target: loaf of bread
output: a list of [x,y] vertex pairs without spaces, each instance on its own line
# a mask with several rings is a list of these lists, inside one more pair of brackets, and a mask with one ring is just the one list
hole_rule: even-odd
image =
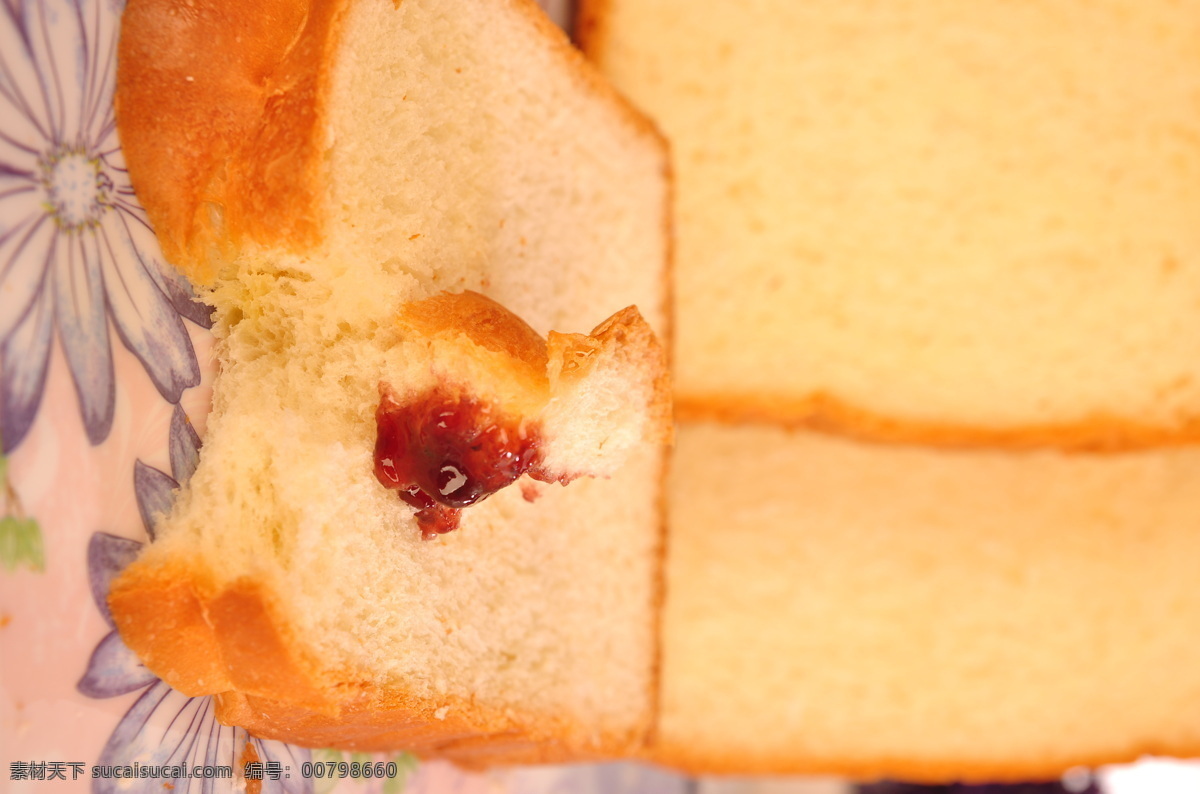
[[275,0],[246,6],[231,0],[130,0],[123,17],[117,91],[118,121],[131,177],[167,254],[214,304],[219,372],[200,465],[143,555],[113,584],[109,603],[123,637],[154,672],[185,694],[217,694],[218,717],[263,737],[361,750],[406,749],[469,763],[612,756],[639,745],[653,717],[661,537],[660,508],[668,403],[660,336],[667,329],[667,175],[664,145],[651,126],[614,95],[530,0]]
[[678,180],[676,394],[683,425],[673,465],[660,722],[650,757],[699,773],[812,772],[939,781],[1056,777],[1069,767],[1129,760],[1144,752],[1200,754],[1200,591],[1195,582],[1200,510],[1200,311],[1200,72],[1188,65],[1200,27],[1196,2],[765,0],[583,0],[579,31],[585,50],[669,135]]
[[581,42],[616,84],[661,125],[674,151],[678,204],[676,380],[679,416],[753,419],[826,429],[872,439],[941,444],[1124,448],[1200,440],[1200,149],[1200,71],[1190,66],[1200,28],[1200,8],[1194,2],[1054,0],[1021,4],[943,0],[769,0],[752,4],[726,0],[583,0]]
[[679,428],[670,482],[670,550],[664,630],[661,717],[655,754],[662,761],[701,773],[814,772],[929,780],[1010,780],[1056,778],[1069,767],[1132,760],[1140,754],[1200,754],[1200,594],[1195,571],[1200,552],[1200,450],[1195,448],[1102,455],[1037,452],[953,451],[872,445],[767,426],[696,424]]

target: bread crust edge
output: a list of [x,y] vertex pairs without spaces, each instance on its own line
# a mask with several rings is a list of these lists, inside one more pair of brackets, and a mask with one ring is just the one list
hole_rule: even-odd
[[[272,0],[269,8],[229,12],[212,0],[190,5],[179,0],[131,0],[123,14],[114,102],[131,179],[159,239],[165,257],[194,283],[205,287],[218,278],[221,264],[249,245],[293,253],[318,246],[325,240],[328,213],[318,188],[325,171],[323,152],[329,107],[331,64],[340,45],[344,17],[351,0]],[[583,90],[613,109],[617,118],[666,158],[667,141],[654,122],[620,94],[533,0],[501,0],[529,23]],[[242,35],[238,57],[211,70],[214,40]],[[275,26],[254,26],[256,12],[276,21]],[[161,131],[171,129],[173,144],[163,143]]]
[[1200,442],[1200,417],[1188,418],[1171,427],[1138,422],[1122,417],[1096,414],[1068,422],[1006,427],[993,427],[892,417],[866,410],[831,394],[819,392],[801,396],[761,394],[707,395],[676,395],[675,409],[677,421],[731,424],[769,424],[791,430],[809,430],[837,435],[869,443],[967,449],[1031,450],[1050,449],[1071,453],[1114,453],[1191,445]]
[[581,51],[603,70],[605,48],[609,32],[606,21],[610,13],[611,0],[577,0],[573,36]]
[[113,581],[108,600],[117,628],[127,646],[169,685],[187,696],[215,695],[217,720],[244,728],[254,736],[308,746],[379,752],[401,750],[452,761],[468,768],[494,764],[604,759],[631,755],[641,748],[654,716],[650,709],[630,731],[598,734],[594,727],[552,715],[493,708],[462,697],[423,697],[401,686],[382,687],[357,679],[351,672],[325,670],[286,619],[269,584],[246,578],[218,584],[208,571],[193,560],[136,560]]
[[918,758],[886,757],[871,759],[836,757],[804,757],[798,754],[746,759],[745,754],[732,750],[720,753],[663,743],[649,747],[641,759],[646,762],[694,775],[779,775],[834,776],[862,782],[890,779],[931,785],[957,783],[978,784],[1056,781],[1073,768],[1097,768],[1104,765],[1131,763],[1145,756],[1188,758],[1200,755],[1200,745],[1164,742],[1141,744],[1110,753],[1098,751],[1068,757],[1047,755],[1022,761],[1007,762],[981,759]]

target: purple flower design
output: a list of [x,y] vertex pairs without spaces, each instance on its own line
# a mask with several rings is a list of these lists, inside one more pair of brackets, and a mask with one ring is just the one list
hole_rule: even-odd
[[697,783],[676,773],[641,764],[620,762],[567,766],[526,768],[513,770],[510,782],[514,790],[534,794],[696,794],[698,787]]
[[[89,582],[93,598],[110,629],[94,651],[77,689],[90,698],[106,698],[145,690],[114,729],[96,765],[180,766],[190,769],[202,766],[231,766],[235,777],[223,779],[175,778],[141,778],[117,780],[95,779],[94,792],[162,792],[164,783],[173,784],[175,794],[194,791],[206,794],[232,791],[243,783],[239,774],[248,744],[263,764],[277,762],[284,771],[279,780],[262,779],[262,794],[311,794],[312,780],[301,777],[301,765],[312,758],[309,750],[250,736],[244,729],[222,725],[215,720],[212,696],[188,697],[172,689],[141,664],[117,633],[107,602],[110,585],[119,572],[136,557],[143,543],[101,532],[93,533],[87,552]],[[136,461],[134,479],[138,506],[149,537],[153,540],[156,521],[170,506],[180,482],[185,482],[195,469],[200,441],[183,411],[177,404],[172,419],[169,448],[172,476]]]
[[56,331],[74,382],[81,414],[89,440],[95,445],[107,438],[113,422],[115,387],[109,321],[126,348],[139,358],[163,399],[176,404],[185,388],[199,384],[199,366],[182,318],[209,328],[211,311],[195,299],[189,284],[164,261],[146,216],[134,195],[119,145],[112,104],[121,0],[1,0],[0,5],[0,233],[0,433],[5,453],[19,445],[34,421],[41,402],[53,337]]

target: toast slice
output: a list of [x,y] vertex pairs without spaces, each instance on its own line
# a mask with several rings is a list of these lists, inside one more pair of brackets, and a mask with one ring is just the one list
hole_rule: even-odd
[[954,451],[872,445],[767,426],[680,425],[671,475],[670,545],[664,625],[661,718],[653,755],[660,761],[698,773],[831,773],[861,779],[880,777],[946,782],[1057,779],[1067,768],[1133,760],[1142,754],[1200,754],[1200,647],[1193,629],[1200,620],[1200,589],[1197,585],[1200,450],[1194,448],[1098,455],[1037,452]]
[[[1129,760],[1143,753],[1200,753],[1200,646],[1190,629],[1200,616],[1194,577],[1200,399],[1195,340],[1200,338],[1200,186],[1198,72],[1184,67],[1200,29],[1196,3],[1057,0],[1028,4],[946,2],[583,0],[579,34],[586,52],[669,134],[678,178],[676,393],[683,426],[674,462],[660,723],[651,757],[696,773],[832,773],[938,781],[1055,778],[1067,767]],[[698,420],[767,422],[717,427]]]
[[990,2],[777,0],[749,5],[732,0],[583,0],[579,33],[584,47],[620,89],[660,124],[672,143],[677,177],[679,326],[675,378],[680,416],[778,422],[880,440],[946,445],[1120,449],[1200,440],[1200,226],[1199,71],[1187,66],[1200,32],[1200,9],[1193,2],[1056,0],[1021,6]]
[[599,757],[625,753],[642,741],[654,713],[663,459],[668,409],[662,338],[667,332],[667,166],[662,139],[601,80],[530,0],[274,0],[249,6],[229,0],[130,0],[123,17],[117,93],[118,121],[130,173],[166,253],[215,306],[219,376],[200,465],[146,551],[113,585],[109,602],[124,639],[158,675],[185,694],[217,694],[218,717],[266,738],[363,750],[403,748],[469,763]]

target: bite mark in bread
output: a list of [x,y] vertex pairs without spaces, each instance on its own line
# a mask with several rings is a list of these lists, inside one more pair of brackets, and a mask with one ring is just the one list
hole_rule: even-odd
[[[414,508],[424,540],[458,529],[461,511],[524,477],[563,485],[580,476],[606,475],[642,437],[611,421],[609,414],[623,406],[634,419],[650,406],[640,430],[661,441],[665,424],[665,358],[652,332],[633,306],[606,319],[589,335],[551,332],[551,346],[514,313],[483,295],[469,291],[442,294],[404,306],[400,322],[418,341],[408,343],[429,357],[435,385],[417,387],[402,395],[388,383],[380,383],[380,402],[376,412],[375,474],[381,485],[397,492],[402,501]],[[590,445],[574,442],[574,429],[583,425],[601,429]],[[544,431],[543,413],[551,417],[550,444]],[[556,448],[567,443],[572,448],[562,453]]]
[[[592,327],[610,310],[635,303],[663,340],[670,327],[665,277],[667,168],[663,141],[643,118],[623,104],[528,0],[297,0],[240,5],[230,0],[130,0],[122,20],[117,97],[121,138],[131,177],[165,252],[214,307],[219,370],[201,463],[143,555],[114,584],[111,603],[124,639],[164,680],[188,694],[215,694],[218,718],[259,735],[315,746],[411,750],[475,763],[620,755],[641,742],[652,720],[656,670],[655,608],[660,596],[662,449],[641,444],[611,480],[586,478],[566,488],[543,487],[535,505],[510,488],[467,510],[461,531],[422,543],[409,508],[376,482],[371,461],[380,380],[406,394],[437,383],[428,337],[396,322],[401,308],[446,290],[478,289],[511,308],[537,330]],[[597,403],[617,425],[643,412],[625,432],[654,436],[647,415],[665,416],[666,395],[656,390],[649,413],[618,387],[621,368],[662,354],[621,344],[611,327],[599,337],[614,356],[586,355],[606,396]],[[607,439],[559,398],[546,402],[541,423],[565,470],[584,453],[607,466],[621,439]],[[461,356],[473,386],[491,395],[512,381],[496,375],[485,357]]]

